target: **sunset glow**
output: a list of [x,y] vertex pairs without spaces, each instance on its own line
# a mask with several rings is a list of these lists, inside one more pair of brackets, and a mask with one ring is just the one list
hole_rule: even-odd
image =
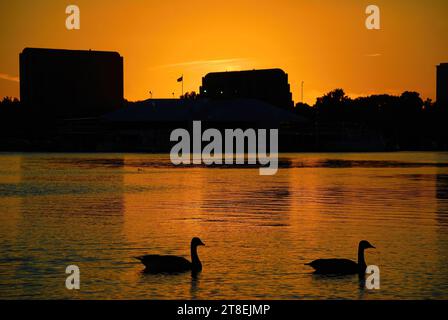
[[446,1],[423,2],[419,1],[375,1],[381,10],[381,30],[367,30],[364,25],[366,17],[365,10],[369,2],[349,0],[334,2],[285,0],[275,1],[206,1],[202,0],[182,1],[178,0],[162,1],[146,0],[118,1],[77,1],[81,14],[81,30],[68,31],[65,27],[67,1],[19,1],[0,3],[2,39],[2,49],[0,53],[0,96],[19,96],[18,55],[25,47],[37,47],[118,51],[124,58],[125,84],[125,98],[129,100],[147,99],[151,90],[155,98],[167,98],[180,95],[182,89],[176,79],[183,74],[185,91],[198,91],[202,78],[207,72],[282,67],[288,74],[295,103],[302,100],[300,86],[304,80],[304,101],[313,105],[315,98],[335,88],[342,87],[351,97],[379,93],[398,94],[406,90],[418,91],[425,98],[435,99],[435,65],[448,60],[447,22],[448,5]]

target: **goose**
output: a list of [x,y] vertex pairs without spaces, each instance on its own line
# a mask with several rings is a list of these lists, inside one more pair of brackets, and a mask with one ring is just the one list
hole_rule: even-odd
[[343,274],[341,275],[356,274],[363,275],[365,272],[367,267],[364,256],[364,249],[375,248],[375,247],[365,240],[361,240],[359,244],[358,249],[358,263],[348,259],[321,259],[315,260],[309,263],[305,264],[315,269],[314,273],[319,274]]
[[186,259],[182,257],[169,255],[147,255],[136,257],[135,258],[141,261],[142,264],[146,267],[144,271],[151,273],[176,273],[185,272],[189,271],[198,272],[202,271],[202,265],[199,259],[197,252],[197,246],[206,246],[198,237],[194,237],[191,242],[191,262]]

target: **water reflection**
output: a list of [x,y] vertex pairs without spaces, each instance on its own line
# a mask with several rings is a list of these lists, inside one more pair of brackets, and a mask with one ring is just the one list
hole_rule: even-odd
[[448,174],[437,174],[436,177],[436,184],[437,190],[436,195],[437,199],[442,200],[448,200]]
[[197,294],[199,290],[200,286],[200,282],[201,272],[192,272],[191,275],[191,287],[190,292],[191,296],[190,299],[194,300],[198,299],[198,295]]
[[[106,276],[96,266],[98,262],[112,261],[113,251],[124,246],[122,233],[124,220],[123,187],[123,176],[115,173],[111,175],[104,171],[94,172],[85,166],[84,159],[70,158],[61,163],[56,161],[44,162],[38,156],[22,156],[15,186],[15,198],[20,200],[18,207],[20,215],[16,228],[17,232],[14,242],[14,256],[8,267],[12,282],[18,288],[16,292],[17,296],[38,296],[44,292],[66,296],[68,291],[58,283],[65,283],[65,268],[72,264],[78,265],[83,272],[83,284],[87,289],[93,282],[88,278],[96,278],[95,282],[102,281],[119,281],[117,273],[111,272]],[[123,159],[114,159],[114,163],[123,165]],[[65,171],[67,164],[72,171]]]
[[[437,236],[437,244],[436,255],[438,260],[438,264],[444,264],[448,259],[448,173],[439,171],[436,177],[436,182],[437,214],[438,229]],[[448,273],[443,273],[438,280],[442,283],[448,283]],[[436,292],[436,298],[441,298],[445,293],[441,290]]]
[[[257,168],[207,168],[197,167],[173,168],[166,155],[50,155],[0,155],[0,240],[2,251],[0,259],[0,297],[5,298],[196,299],[376,299],[399,298],[416,299],[448,297],[448,272],[445,267],[448,254],[447,214],[448,210],[448,153],[396,153],[392,154],[298,154],[282,155],[284,165],[274,177],[259,177]],[[339,256],[356,259],[356,246],[360,239],[368,239],[379,248],[366,256],[367,264],[377,264],[381,270],[381,290],[373,292],[365,289],[357,277],[327,278],[313,276],[303,264],[316,258]],[[142,265],[132,257],[153,252],[189,257],[189,242],[193,236],[200,236],[208,245],[199,252],[204,268],[202,274],[158,275],[141,274]],[[81,292],[69,292],[64,288],[65,268],[70,262],[81,266]]]

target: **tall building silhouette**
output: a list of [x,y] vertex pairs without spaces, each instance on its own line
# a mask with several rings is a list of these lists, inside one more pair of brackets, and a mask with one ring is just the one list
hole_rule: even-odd
[[441,64],[437,66],[437,95],[436,99],[438,104],[443,106],[447,106],[448,108],[448,63],[441,63]]
[[207,74],[202,80],[202,85],[200,89],[200,93],[202,97],[214,99],[224,99],[247,98],[258,99],[266,102],[278,107],[286,109],[293,108],[294,104],[292,100],[292,95],[290,91],[290,86],[288,82],[288,76],[282,69],[266,69],[264,70],[257,70],[211,73]]
[[40,110],[45,113],[61,117],[95,116],[115,109],[123,104],[123,58],[116,52],[87,51],[31,48],[25,48],[20,55],[20,91],[21,101],[26,105]]

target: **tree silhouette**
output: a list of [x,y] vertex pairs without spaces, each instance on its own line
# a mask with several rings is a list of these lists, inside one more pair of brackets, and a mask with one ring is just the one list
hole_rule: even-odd
[[18,106],[20,102],[18,102],[20,101],[16,98],[5,96],[0,102],[0,107],[13,107]]
[[199,95],[194,91],[190,91],[192,92],[187,92],[183,95],[180,98],[180,99],[185,100],[195,100],[199,98]]

